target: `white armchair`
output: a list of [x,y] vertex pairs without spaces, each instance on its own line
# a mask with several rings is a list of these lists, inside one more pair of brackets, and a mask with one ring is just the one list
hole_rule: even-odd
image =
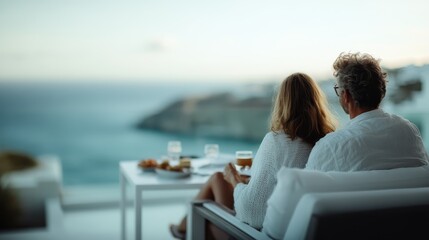
[[[429,222],[429,188],[411,188],[407,189],[398,189],[326,193],[306,193],[299,202],[290,222],[283,240],[317,239],[426,239]],[[212,201],[193,202],[191,206],[192,218],[190,239],[205,239],[205,222],[212,223],[228,234],[233,239],[273,239],[264,233],[253,228],[237,219],[222,206]]]
[[213,201],[208,200],[206,201],[195,201],[191,203],[190,213],[188,217],[188,225],[190,230],[187,235],[187,240],[196,239],[206,239],[206,223],[209,222],[217,226],[233,238],[242,240],[255,239],[272,239],[263,233],[237,219],[229,209]]
[[187,239],[204,239],[206,222],[211,222],[236,239],[282,239],[286,240],[305,239],[378,239],[382,238],[397,239],[406,235],[406,239],[414,239],[429,226],[429,166],[422,167],[354,172],[321,172],[298,169],[281,169],[277,175],[278,183],[268,202],[267,212],[263,225],[263,229],[259,231],[242,222],[221,206],[213,202],[195,202],[191,204],[188,225],[190,229]]

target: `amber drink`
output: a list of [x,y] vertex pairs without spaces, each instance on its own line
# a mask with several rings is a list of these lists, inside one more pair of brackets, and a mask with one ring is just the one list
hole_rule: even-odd
[[248,167],[250,168],[252,164],[253,156],[253,152],[251,151],[236,151],[236,164],[242,167]]

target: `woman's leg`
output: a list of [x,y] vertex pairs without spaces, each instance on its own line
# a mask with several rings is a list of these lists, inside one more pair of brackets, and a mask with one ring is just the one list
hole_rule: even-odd
[[[215,172],[209,179],[206,183],[200,190],[195,199],[198,200],[212,200],[225,206],[231,209],[234,209],[233,190],[233,186],[227,182],[224,178],[223,173],[219,172]],[[186,232],[186,215],[182,220],[177,229],[182,232]]]

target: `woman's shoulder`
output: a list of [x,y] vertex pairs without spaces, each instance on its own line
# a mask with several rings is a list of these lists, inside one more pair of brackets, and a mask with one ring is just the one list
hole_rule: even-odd
[[267,133],[266,134],[264,138],[265,141],[280,142],[284,143],[288,143],[293,141],[288,134],[287,134],[283,131],[271,131]]
[[266,133],[265,138],[273,138],[288,137],[288,135],[283,131],[270,131]]

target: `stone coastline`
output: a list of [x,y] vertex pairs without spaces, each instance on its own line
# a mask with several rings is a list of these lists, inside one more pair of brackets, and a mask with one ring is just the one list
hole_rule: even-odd
[[268,124],[272,103],[272,95],[264,96],[254,96],[243,99],[239,99],[231,93],[218,93],[213,95],[203,96],[193,96],[179,100],[171,104],[157,113],[147,117],[140,122],[137,127],[144,129],[150,129],[173,133],[177,133],[197,136],[229,138],[256,141],[261,141],[268,130]]

